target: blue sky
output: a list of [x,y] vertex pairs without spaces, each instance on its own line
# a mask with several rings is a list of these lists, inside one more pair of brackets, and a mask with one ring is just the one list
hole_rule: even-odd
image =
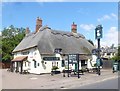
[[23,28],[29,27],[31,31],[35,31],[36,19],[38,16],[42,18],[43,22],[43,25],[47,25],[53,29],[64,31],[71,31],[71,26],[72,22],[75,22],[77,25],[78,33],[80,33],[84,35],[87,39],[90,39],[96,43],[94,31],[95,27],[99,24],[102,24],[103,28],[103,37],[101,41],[101,44],[105,46],[109,46],[114,43],[116,45],[117,45],[118,37],[118,28],[117,30],[118,24],[118,3],[116,2],[3,2],[2,5],[2,27],[0,28],[1,30],[5,27],[7,27],[11,25],[13,25],[16,27],[25,27]]

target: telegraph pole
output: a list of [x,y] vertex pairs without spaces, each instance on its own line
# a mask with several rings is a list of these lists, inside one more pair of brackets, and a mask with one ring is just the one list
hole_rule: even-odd
[[97,39],[98,43],[98,51],[97,49],[98,54],[96,62],[97,64],[98,69],[97,70],[97,74],[100,75],[101,74],[100,70],[101,62],[99,61],[102,61],[100,55],[100,40],[102,37],[102,27],[103,29],[102,25],[98,25],[95,29],[95,38]]

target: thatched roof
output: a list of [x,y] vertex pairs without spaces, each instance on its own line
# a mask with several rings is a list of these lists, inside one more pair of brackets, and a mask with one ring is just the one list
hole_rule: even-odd
[[14,52],[21,51],[34,47],[38,47],[40,53],[43,54],[54,54],[54,50],[57,48],[61,48],[62,49],[62,53],[65,54],[71,54],[75,53],[82,54],[91,54],[93,48],[94,50],[94,47],[87,41],[83,35],[78,33],[66,32],[53,30],[46,26],[47,27],[44,27],[40,28],[40,31],[36,33],[32,33],[26,36],[13,51]]

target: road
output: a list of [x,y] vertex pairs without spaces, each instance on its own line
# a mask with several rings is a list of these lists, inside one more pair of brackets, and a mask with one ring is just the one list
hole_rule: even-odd
[[76,87],[74,88],[77,89],[118,89],[118,78],[114,78],[114,79],[107,80],[100,82],[92,84],[82,86]]
[[[113,74],[111,70],[107,69],[109,70],[102,70],[102,72],[101,76],[99,76],[93,73],[85,73],[84,75],[80,75],[80,79],[77,78],[77,76],[65,77],[63,77],[63,74],[59,74],[52,76],[49,74],[36,75],[34,74],[21,74],[17,73],[9,72],[5,69],[2,69],[1,79],[2,78],[1,80],[0,78],[2,90],[3,89],[71,89],[75,87],[78,87],[80,89],[84,88],[84,87],[80,87],[80,86],[84,85],[85,87],[86,90],[86,86],[85,85],[95,83],[97,83],[109,79],[117,78],[118,76],[118,74],[116,73]],[[114,85],[117,84],[117,80],[115,80],[114,83]],[[116,88],[117,90],[117,87],[114,87],[110,86],[112,88]],[[109,86],[105,87],[108,88],[108,87]],[[109,81],[108,83],[110,83]]]

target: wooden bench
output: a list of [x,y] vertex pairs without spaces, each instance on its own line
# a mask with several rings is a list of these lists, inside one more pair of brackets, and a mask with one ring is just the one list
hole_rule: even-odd
[[63,77],[65,77],[65,73],[70,74],[71,76],[72,70],[71,70],[66,69],[62,71],[63,75]]
[[28,70],[23,70],[23,74],[28,74],[29,73]]
[[56,74],[60,74],[60,71],[54,70],[52,72],[51,70],[51,75]]
[[[78,75],[78,70],[76,71],[77,70],[73,70],[75,76],[77,72]],[[80,73],[84,74],[84,71],[83,70],[79,70],[79,74]]]
[[88,70],[89,74],[91,72],[97,72],[97,68],[93,68]]

